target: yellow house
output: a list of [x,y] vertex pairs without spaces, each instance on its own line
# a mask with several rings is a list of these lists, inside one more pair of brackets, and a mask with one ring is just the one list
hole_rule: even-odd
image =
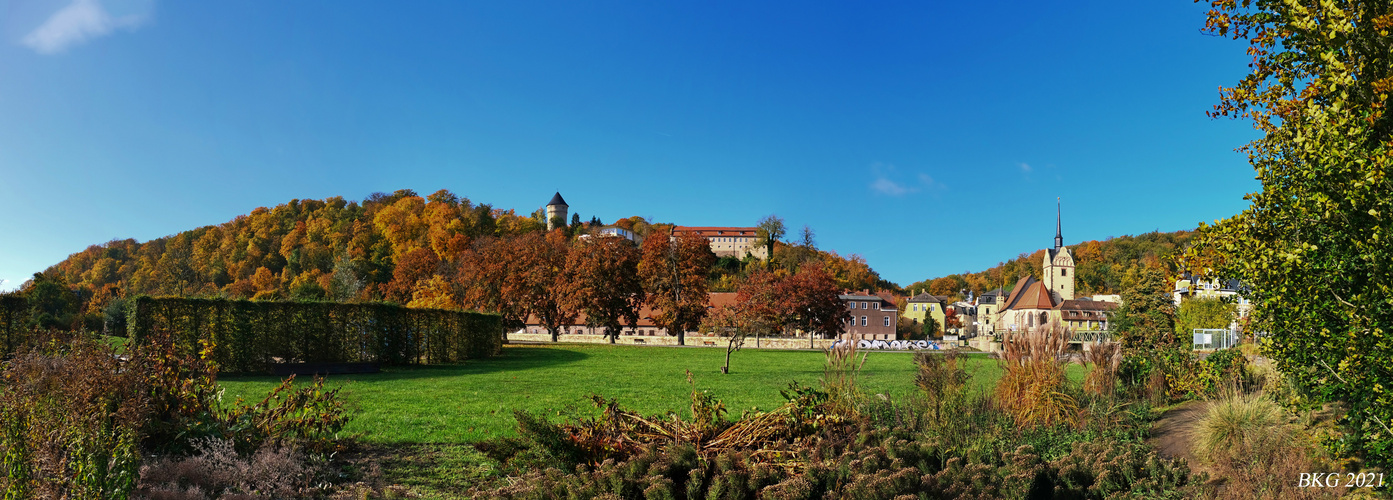
[[945,325],[945,301],[926,292],[922,292],[908,299],[902,316],[913,319],[920,324],[924,323],[927,316],[933,318],[940,332],[944,331]]

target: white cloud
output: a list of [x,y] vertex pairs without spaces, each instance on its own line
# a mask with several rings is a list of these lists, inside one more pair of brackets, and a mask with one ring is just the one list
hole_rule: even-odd
[[23,38],[20,42],[41,54],[53,54],[60,53],[70,47],[92,39],[107,35],[117,29],[135,30],[148,20],[149,15],[141,13],[113,16],[96,0],[75,0],[55,13],[46,21]]
[[871,165],[874,178],[870,185],[871,189],[881,194],[892,196],[901,196],[926,190],[940,190],[946,187],[925,173],[919,173],[914,176],[919,183],[907,182],[899,182],[894,180],[896,167],[891,164],[883,164],[878,162]]
[[871,188],[883,194],[894,196],[900,196],[913,191],[913,188],[908,188],[900,184],[883,177],[879,177],[871,184]]
[[1023,162],[1018,164],[1023,173],[1029,173],[1033,171],[1033,168],[1028,164]]

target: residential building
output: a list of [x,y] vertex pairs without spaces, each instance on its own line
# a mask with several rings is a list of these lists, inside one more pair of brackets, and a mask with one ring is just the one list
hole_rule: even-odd
[[1058,317],[1069,329],[1078,330],[1103,331],[1108,330],[1109,315],[1119,304],[1106,301],[1092,300],[1088,298],[1080,298],[1071,300],[1064,300],[1058,307]]
[[733,257],[741,260],[747,255],[751,255],[762,260],[768,260],[768,248],[757,244],[757,227],[706,227],[678,226],[673,229],[674,238],[678,233],[692,233],[707,238],[714,253],[719,257]]
[[923,324],[927,318],[933,319],[939,327],[939,331],[944,332],[945,318],[945,300],[924,291],[907,298],[906,307],[903,316],[914,320],[919,324]]
[[[633,231],[614,225],[607,225],[595,230],[595,234],[602,236],[612,236],[625,238],[636,243],[640,243],[640,239]],[[589,238],[591,234],[584,234],[578,237],[584,239]]]
[[999,312],[1004,305],[1006,294],[1001,287],[987,292],[976,299],[978,331],[983,334],[993,334],[995,331],[995,325],[999,316]]
[[977,307],[971,303],[966,301],[958,301],[946,306],[948,312],[945,316],[949,314],[956,318],[960,325],[951,332],[953,334],[970,337],[975,336],[977,332]]
[[898,318],[898,311],[894,302],[888,298],[873,294],[866,290],[850,292],[838,296],[846,305],[850,318],[845,324],[845,329],[841,338],[847,340],[897,340],[896,329]]

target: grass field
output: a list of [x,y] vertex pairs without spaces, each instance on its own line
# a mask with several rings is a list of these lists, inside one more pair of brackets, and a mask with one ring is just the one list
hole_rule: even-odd
[[[326,385],[341,388],[356,413],[346,431],[372,443],[462,443],[515,434],[514,408],[556,415],[570,407],[587,412],[592,407],[586,399],[591,394],[618,399],[623,406],[648,413],[673,410],[686,417],[691,394],[685,373],[690,369],[696,389],[711,391],[736,416],[745,409],[770,409],[784,403],[778,392],[792,381],[815,387],[823,373],[824,355],[818,351],[743,350],[733,355],[730,375],[720,375],[725,349],[561,344],[557,345],[507,345],[499,356],[452,365],[389,367],[380,374],[330,376]],[[901,399],[912,390],[915,370],[912,354],[905,352],[871,352],[860,375],[863,389]],[[220,377],[220,383],[226,390],[223,401],[259,400],[280,381],[272,376]],[[1001,375],[995,360],[970,355],[969,371],[975,371],[974,386],[989,387]],[[1070,376],[1082,378],[1082,368],[1071,364]]]

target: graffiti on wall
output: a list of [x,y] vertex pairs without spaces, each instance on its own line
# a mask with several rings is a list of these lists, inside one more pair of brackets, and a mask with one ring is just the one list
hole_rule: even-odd
[[[891,341],[881,340],[858,340],[857,349],[903,350],[939,350],[942,348],[936,343],[925,340],[895,340]],[[848,340],[840,340],[832,345],[833,349],[844,342],[851,342]]]

